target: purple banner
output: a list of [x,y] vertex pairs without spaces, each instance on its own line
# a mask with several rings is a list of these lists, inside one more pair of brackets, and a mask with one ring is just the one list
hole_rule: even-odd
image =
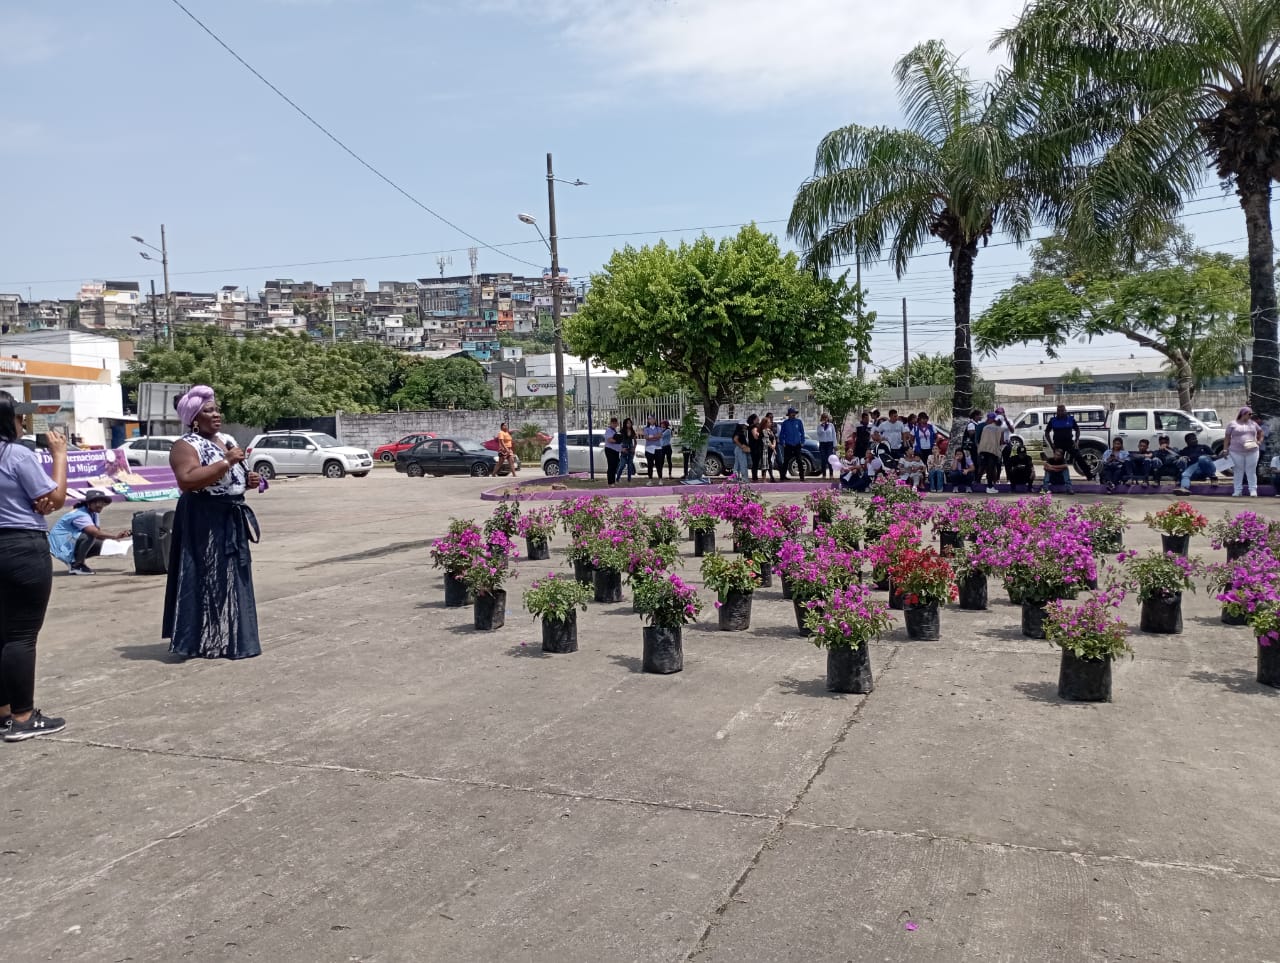
[[[173,473],[168,467],[136,468],[129,466],[124,449],[70,451],[67,453],[68,467],[68,490],[74,495],[88,488],[102,489],[113,493],[117,499],[129,501],[149,501],[177,498],[179,494]],[[39,449],[37,453],[46,472],[52,474],[52,457],[46,449]]]

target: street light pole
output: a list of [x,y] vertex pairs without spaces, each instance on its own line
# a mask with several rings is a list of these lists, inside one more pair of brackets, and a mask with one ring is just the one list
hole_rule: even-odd
[[174,343],[173,327],[174,315],[173,304],[171,293],[169,275],[169,264],[167,254],[167,245],[165,224],[161,224],[161,247],[163,276],[165,291],[167,318],[168,345],[172,350]]
[[554,341],[556,384],[556,404],[558,439],[558,464],[560,476],[566,476],[569,470],[568,457],[565,391],[564,349],[560,318],[561,306],[557,231],[554,186],[555,182],[552,153],[547,153],[547,179],[549,214],[549,246],[551,259],[552,317]]

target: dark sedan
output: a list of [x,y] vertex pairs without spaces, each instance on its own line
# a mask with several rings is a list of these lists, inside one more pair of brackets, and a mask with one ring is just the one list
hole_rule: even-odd
[[408,450],[397,453],[395,457],[395,470],[413,477],[422,477],[426,475],[470,475],[476,477],[490,476],[497,471],[498,456],[473,438],[437,438],[423,441]]

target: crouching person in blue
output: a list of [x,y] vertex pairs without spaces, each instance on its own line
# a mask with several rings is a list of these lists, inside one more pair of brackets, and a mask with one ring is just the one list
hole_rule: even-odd
[[131,532],[106,532],[100,526],[100,515],[111,503],[111,495],[98,489],[88,489],[73,510],[62,517],[50,531],[48,537],[51,555],[68,565],[71,575],[92,575],[93,571],[86,564],[88,558],[99,556],[106,539],[122,539],[130,536]]

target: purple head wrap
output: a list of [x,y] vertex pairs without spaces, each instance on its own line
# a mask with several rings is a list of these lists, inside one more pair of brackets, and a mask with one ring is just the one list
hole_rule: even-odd
[[184,429],[192,426],[205,405],[215,400],[213,389],[204,385],[195,385],[174,403],[180,422]]

